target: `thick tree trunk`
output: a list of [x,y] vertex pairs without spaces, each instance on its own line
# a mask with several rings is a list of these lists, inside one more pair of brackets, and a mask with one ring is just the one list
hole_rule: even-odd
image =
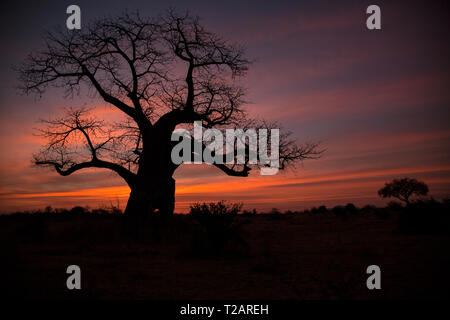
[[131,191],[125,211],[125,214],[131,216],[146,216],[150,214],[158,214],[163,217],[167,217],[173,214],[175,202],[175,181],[173,178],[157,179],[153,179],[150,177],[136,186]]
[[136,183],[132,186],[130,195],[125,212],[127,216],[136,216],[145,217],[152,214],[157,214],[162,217],[168,217],[173,214],[175,202],[175,181],[172,176],[176,168],[171,159],[171,153],[172,147],[171,134],[175,127],[168,125],[161,125],[150,130],[143,137],[143,148],[140,157]]

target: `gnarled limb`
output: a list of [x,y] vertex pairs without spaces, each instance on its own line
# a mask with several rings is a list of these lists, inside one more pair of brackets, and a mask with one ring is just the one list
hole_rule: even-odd
[[[48,126],[40,131],[40,135],[48,139],[48,143],[42,151],[34,156],[34,163],[39,166],[48,166],[53,167],[61,176],[67,176],[79,170],[92,167],[109,169],[115,172],[125,180],[130,187],[134,186],[136,178],[134,173],[117,163],[105,160],[99,158],[103,153],[108,152],[109,145],[114,143],[115,137],[111,131],[106,131],[104,127],[104,123],[89,116],[89,110],[85,109],[68,109],[66,117],[42,121]],[[80,138],[84,142],[84,146],[80,144]],[[73,144],[77,145],[76,149],[72,149]]]
[[86,168],[102,168],[109,169],[115,172],[124,179],[131,188],[135,186],[136,175],[123,167],[117,164],[110,162],[102,160],[96,159],[91,160],[91,161],[73,164],[67,169],[62,169],[65,165],[51,161],[40,161],[36,159],[35,164],[38,165],[42,165],[53,166],[56,171],[62,176],[67,176],[79,170]]
[[[138,14],[124,14],[117,17],[98,20],[78,31],[64,29],[46,35],[46,45],[43,50],[30,55],[18,70],[23,92],[42,95],[49,86],[65,88],[66,97],[78,94],[86,88],[119,111],[123,116],[120,123],[112,125],[97,119],[84,110],[69,109],[67,117],[45,121],[39,133],[49,142],[35,157],[35,165],[52,167],[61,175],[66,176],[85,168],[103,168],[117,172],[133,189],[129,204],[134,203],[127,211],[136,210],[140,213],[151,212],[157,209],[168,212],[173,211],[173,197],[175,185],[172,175],[177,166],[170,161],[171,133],[179,126],[185,127],[197,120],[201,121],[204,127],[221,129],[230,128],[269,128],[268,124],[250,119],[243,108],[245,90],[235,81],[236,77],[245,74],[250,64],[242,48],[203,28],[198,18],[169,11],[164,17],[156,19],[141,18]],[[299,145],[285,133],[280,133],[280,170],[300,160],[318,158],[321,153],[316,144]],[[230,176],[247,177],[251,169],[266,166],[268,161],[249,164],[247,151],[245,162],[237,165],[219,164],[214,165]],[[163,205],[164,200],[170,202],[168,206]]]

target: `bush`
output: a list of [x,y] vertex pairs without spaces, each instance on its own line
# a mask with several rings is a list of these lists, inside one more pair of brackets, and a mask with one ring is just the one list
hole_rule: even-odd
[[377,211],[377,207],[376,207],[372,205],[364,205],[366,206],[362,207],[361,212],[366,213],[373,213]]
[[323,205],[319,207],[318,208],[314,207],[311,209],[311,213],[314,214],[323,214],[328,212],[327,208],[325,208],[327,207]]
[[356,213],[357,209],[355,205],[352,203],[347,203],[345,207],[345,210],[349,213]]
[[234,215],[239,213],[243,207],[243,203],[234,203],[228,204],[223,200],[216,203],[196,203],[190,206],[190,214],[195,215]]
[[223,201],[216,203],[196,203],[190,207],[190,215],[198,222],[197,227],[193,233],[190,248],[188,248],[189,253],[195,256],[220,256],[226,254],[230,254],[234,255],[244,253],[247,249],[247,244],[241,235],[241,227],[247,222],[237,222],[235,218],[242,208],[242,204],[227,204]]
[[273,215],[277,215],[281,214],[278,208],[272,208],[269,214]]
[[70,212],[71,214],[76,215],[80,215],[89,213],[89,212],[88,208],[80,207],[82,206],[76,206],[74,207],[70,210]]

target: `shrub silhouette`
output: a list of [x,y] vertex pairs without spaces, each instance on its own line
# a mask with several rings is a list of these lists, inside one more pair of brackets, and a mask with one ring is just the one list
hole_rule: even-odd
[[195,215],[234,215],[239,213],[243,207],[243,203],[234,203],[228,204],[223,200],[216,203],[196,203],[190,206],[190,214]]
[[347,203],[345,207],[345,210],[350,213],[355,213],[357,210],[356,206],[352,203]]
[[89,210],[87,208],[79,206],[77,206],[73,207],[70,211],[70,213],[76,215],[80,215],[89,213]]
[[324,214],[328,212],[327,207],[323,205],[318,207],[314,207],[309,211],[313,214]]
[[270,214],[275,215],[279,215],[280,213],[279,209],[277,208],[272,208],[270,212]]
[[234,255],[245,252],[248,246],[241,234],[241,228],[247,221],[236,222],[235,218],[242,208],[242,204],[228,204],[223,201],[215,203],[196,203],[191,205],[189,215],[197,221],[197,226],[192,235],[191,246],[189,250],[192,255],[199,256],[219,256],[225,254],[230,254]]

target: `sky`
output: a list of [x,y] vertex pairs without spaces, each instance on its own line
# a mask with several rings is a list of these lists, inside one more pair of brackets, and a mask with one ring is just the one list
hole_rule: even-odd
[[[115,206],[125,207],[130,190],[121,179],[110,172],[99,169],[81,171],[63,178],[51,170],[32,166],[32,155],[42,144],[41,138],[34,135],[38,120],[62,113],[63,107],[86,105],[97,107],[99,116],[114,112],[106,103],[93,99],[65,99],[61,90],[50,90],[40,99],[19,94],[16,88],[19,84],[12,66],[19,65],[28,54],[41,48],[43,31],[59,25],[64,26],[67,18],[66,9],[70,4],[80,5],[83,24],[103,16],[119,14],[126,10],[138,10],[141,16],[155,16],[172,7],[199,15],[207,28],[245,46],[247,56],[255,61],[243,81],[247,91],[248,110],[251,115],[279,122],[301,142],[319,141],[326,150],[321,159],[307,161],[274,176],[262,176],[256,171],[247,178],[229,177],[210,165],[183,165],[175,172],[176,186],[176,212],[187,212],[192,202],[225,200],[244,203],[244,208],[265,211],[275,208],[282,210],[298,210],[323,205],[330,207],[351,202],[360,207],[367,204],[382,205],[388,202],[378,198],[377,190],[393,178],[410,177],[425,181],[429,186],[431,195],[438,199],[450,196],[450,92],[449,31],[450,5],[447,1],[249,1],[60,1],[17,1],[1,2],[0,117],[0,212],[56,207],[89,206],[93,208]],[[367,30],[366,25],[366,7],[375,3],[381,7],[381,30]]]

